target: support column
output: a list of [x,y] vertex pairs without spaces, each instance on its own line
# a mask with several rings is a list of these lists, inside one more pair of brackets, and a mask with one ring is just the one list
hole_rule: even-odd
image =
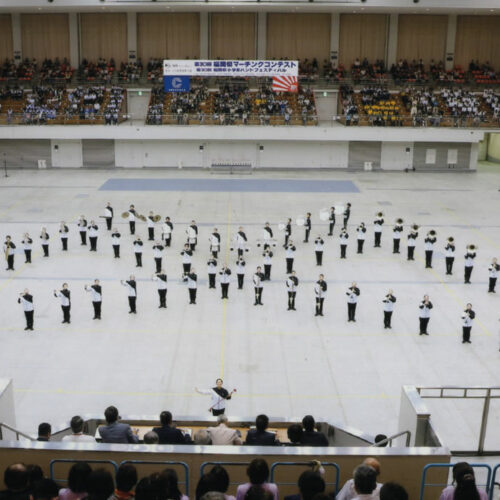
[[136,12],[127,12],[127,37],[128,57],[129,62],[135,62],[137,58],[137,16]]
[[200,59],[209,59],[209,31],[210,33],[209,24],[209,12],[200,12]]
[[13,45],[13,49],[14,61],[17,66],[22,60],[22,47],[21,24],[21,15],[16,13],[12,14],[11,15],[12,29]]
[[70,60],[70,63],[73,68],[78,68],[80,62],[79,57],[79,21],[77,13],[70,12],[68,15],[69,29]]
[[389,70],[397,61],[398,32],[398,14],[390,14],[389,19],[389,25],[387,41],[387,52],[386,65]]
[[257,42],[256,53],[257,59],[263,60],[267,58],[267,12],[257,12],[257,31],[256,44]]
[[339,53],[340,31],[340,13],[331,13],[331,21],[330,44],[330,62],[335,63],[338,68],[339,62]]
[[457,22],[457,15],[453,14],[448,15],[447,36],[446,40],[445,61],[445,70],[452,70],[454,65],[454,57],[456,36]]

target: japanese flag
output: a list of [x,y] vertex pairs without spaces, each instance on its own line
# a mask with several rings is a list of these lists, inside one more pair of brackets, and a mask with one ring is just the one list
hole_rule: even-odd
[[289,76],[273,76],[273,91],[278,92],[289,92],[298,93],[298,81],[297,77]]

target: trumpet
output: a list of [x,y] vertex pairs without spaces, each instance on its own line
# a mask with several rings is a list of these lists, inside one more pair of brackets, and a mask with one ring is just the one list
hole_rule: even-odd
[[404,222],[402,218],[399,218],[395,220],[396,224],[400,225],[404,223],[402,222]]

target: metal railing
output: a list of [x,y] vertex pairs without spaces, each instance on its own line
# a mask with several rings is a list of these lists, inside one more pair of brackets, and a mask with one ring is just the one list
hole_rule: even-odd
[[54,473],[54,465],[60,463],[72,464],[79,463],[98,464],[111,465],[114,470],[114,474],[115,476],[118,470],[118,465],[115,461],[111,460],[84,459],[83,459],[52,459],[49,464],[49,478],[59,483],[63,482],[67,482],[67,479],[61,478],[55,478]]
[[258,125],[263,126],[282,125],[286,126],[289,125],[318,125],[318,115],[311,115],[291,114],[287,116],[283,114],[267,115],[269,114],[249,114],[245,117],[235,114],[194,113],[174,114],[165,114],[157,115],[148,113],[146,120],[146,125],[217,125],[221,126],[234,125]]
[[407,430],[406,430],[393,435],[370,446],[379,447],[381,447],[388,443],[389,447],[393,446],[392,445],[393,440],[404,435],[406,435],[406,439],[405,446],[408,447],[410,446],[411,438],[411,431]]
[[27,439],[32,441],[36,441],[37,440],[33,437],[5,423],[1,422],[0,423],[0,440],[3,440],[3,429],[6,429],[12,432],[16,435],[16,440],[19,441],[20,436]]
[[[295,485],[296,482],[292,483],[286,482],[277,482],[275,479],[276,468],[284,466],[286,467],[295,466],[304,466],[312,468],[315,463],[310,461],[308,462],[276,462],[271,465],[270,472],[270,482],[279,485]],[[337,463],[331,462],[321,462],[321,466],[327,469],[332,468],[335,472],[335,478],[333,482],[328,482],[325,478],[325,485],[334,485],[334,491],[336,495],[339,490],[340,468]],[[325,469],[325,476],[327,476],[327,473]]]

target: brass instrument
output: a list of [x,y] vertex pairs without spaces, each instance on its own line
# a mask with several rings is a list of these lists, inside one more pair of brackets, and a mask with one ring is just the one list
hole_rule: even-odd
[[376,217],[383,218],[384,216],[383,212],[378,212],[376,215]]
[[153,221],[156,223],[161,221],[161,217],[160,215],[156,215],[154,216],[153,217]]
[[435,237],[437,234],[435,230],[430,230],[428,233],[429,236]]
[[137,215],[137,218],[142,221],[145,222],[146,222],[147,219],[146,216],[142,215]]
[[400,225],[404,223],[402,222],[404,222],[402,218],[397,218],[395,222]]
[[449,237],[447,241],[451,244],[455,243],[454,242],[454,238],[453,237]]
[[419,230],[419,226],[417,224],[413,224],[412,229],[413,231],[417,231]]
[[476,245],[472,244],[471,244],[467,246],[467,250],[469,250],[473,252],[477,250],[478,247]]
[[124,211],[121,215],[121,217],[125,219],[129,217],[129,213],[127,210],[125,213]]

